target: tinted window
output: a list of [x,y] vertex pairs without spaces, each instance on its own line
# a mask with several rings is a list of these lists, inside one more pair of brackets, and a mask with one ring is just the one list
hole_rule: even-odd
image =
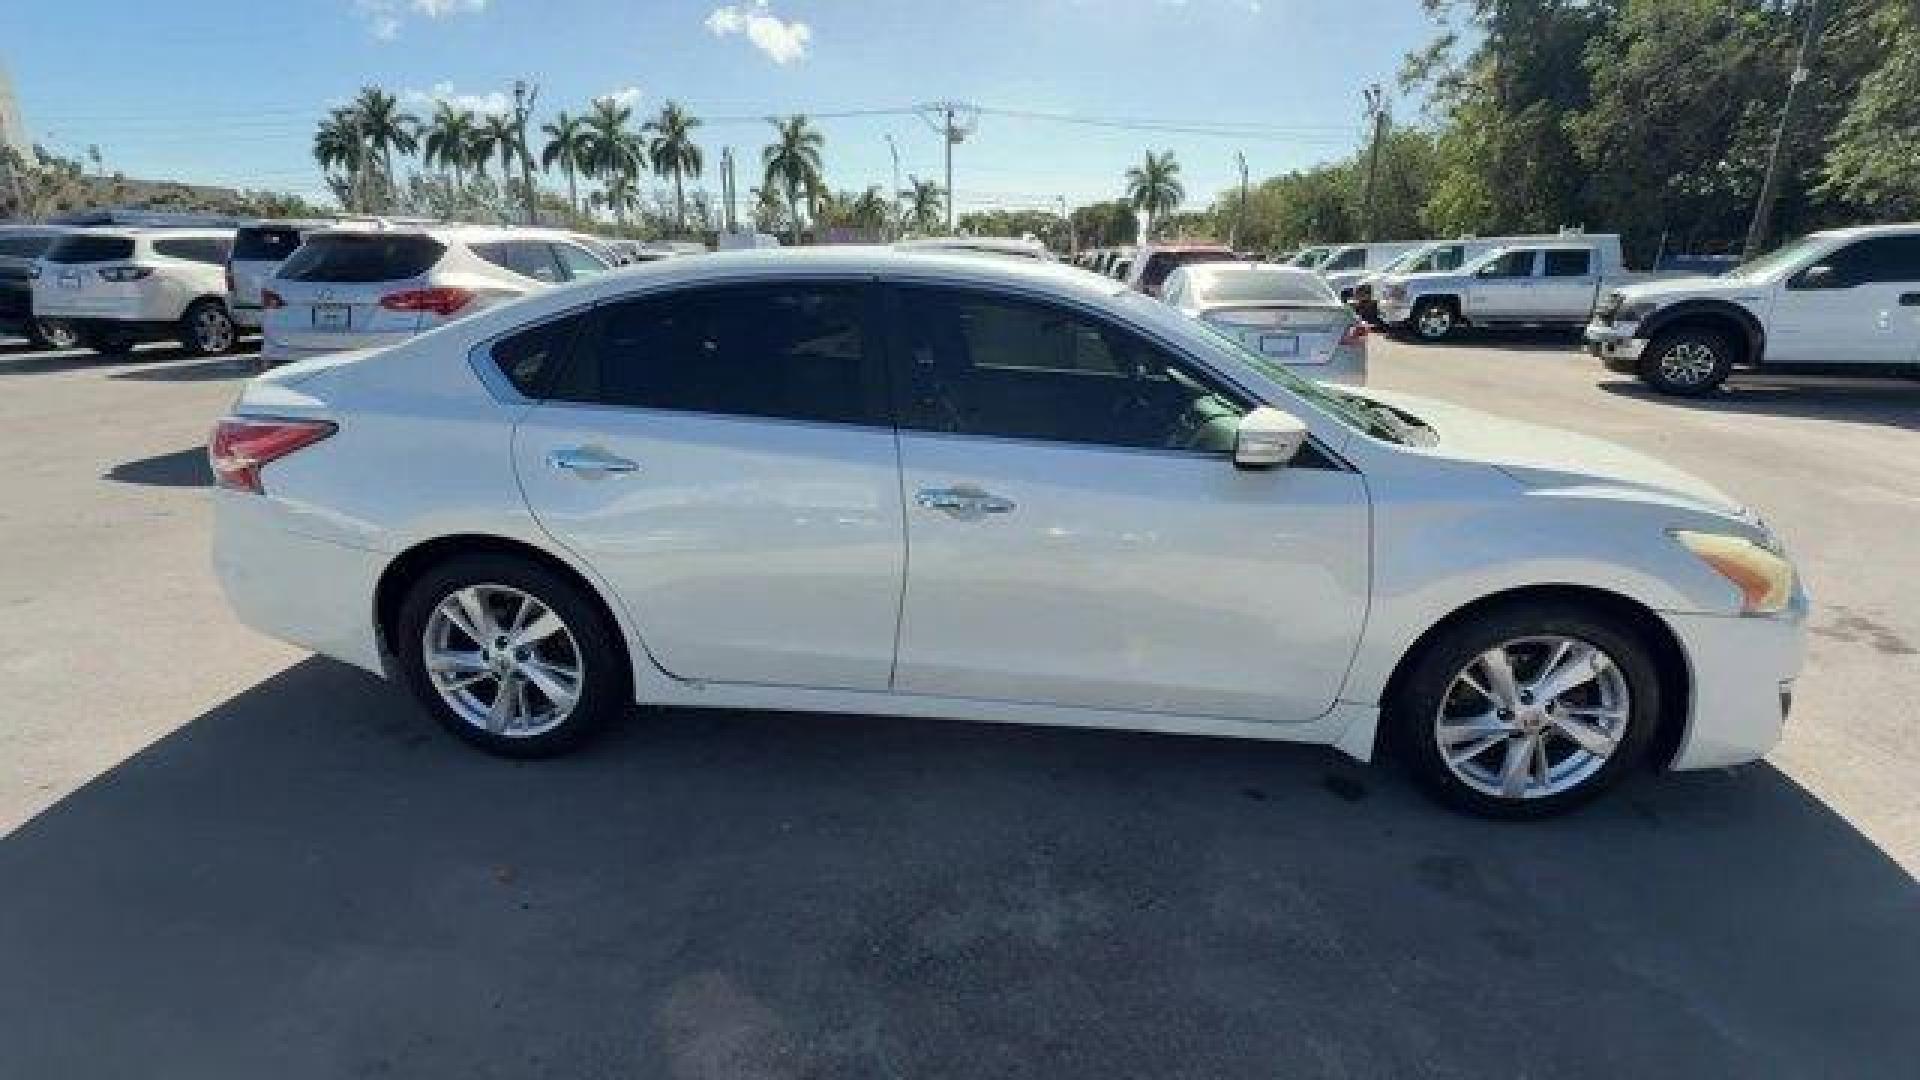
[[286,280],[316,282],[379,282],[417,277],[431,268],[445,251],[445,247],[427,235],[392,235],[369,233],[354,234],[312,235],[282,266],[277,275]]
[[531,398],[541,397],[558,372],[570,351],[576,336],[586,319],[586,315],[573,315],[534,326],[497,341],[491,351],[492,360],[521,394]]
[[1125,447],[1230,452],[1241,407],[1209,386],[1191,367],[1130,331],[1046,303],[959,290],[902,288],[896,321],[900,425],[923,430]]
[[118,261],[132,258],[134,251],[134,241],[127,237],[76,234],[60,237],[48,248],[44,256],[47,261],[67,264]]
[[866,339],[865,290],[859,285],[824,283],[717,287],[628,300],[603,307],[551,395],[562,399],[628,407],[693,411],[849,423],[885,423],[884,386],[871,369]]
[[1920,236],[1888,236],[1860,240],[1818,261],[1833,268],[1835,283],[1849,285],[1890,282],[1909,283],[1920,282]]
[[55,238],[52,234],[18,234],[12,235],[0,236],[0,256],[20,258],[36,258],[45,252]]
[[1532,273],[1536,251],[1528,249],[1504,252],[1482,270],[1481,275],[1486,277],[1505,278],[1529,277]]
[[301,233],[297,229],[280,226],[258,226],[238,229],[233,245],[232,258],[237,261],[262,261],[279,262],[287,258],[301,245]]
[[1361,268],[1365,265],[1366,252],[1363,248],[1346,249],[1326,262],[1320,269],[1324,272],[1330,273]]
[[488,262],[522,276],[549,283],[556,283],[566,280],[555,260],[549,245],[540,241],[505,241],[471,244],[473,252]]
[[1198,292],[1205,303],[1217,305],[1317,305],[1337,303],[1337,298],[1325,281],[1311,273],[1250,268],[1209,272],[1196,282]]
[[1544,253],[1544,264],[1543,277],[1576,277],[1588,275],[1591,267],[1592,252],[1588,250],[1549,250]]
[[227,261],[231,246],[230,241],[223,238],[191,237],[175,237],[154,240],[152,245],[155,253],[162,256],[221,266]]
[[1143,271],[1141,286],[1144,291],[1156,296],[1167,277],[1177,267],[1194,263],[1230,261],[1234,258],[1230,251],[1163,251],[1151,254]]
[[610,267],[607,263],[585,250],[566,243],[557,243],[552,246],[554,254],[570,278],[588,277],[604,273]]
[[1443,272],[1457,269],[1464,263],[1465,251],[1463,245],[1451,245],[1436,249],[1423,259],[1416,270],[1428,272]]

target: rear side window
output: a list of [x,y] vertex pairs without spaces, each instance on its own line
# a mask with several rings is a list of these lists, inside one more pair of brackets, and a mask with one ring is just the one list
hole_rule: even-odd
[[1592,252],[1587,250],[1549,250],[1544,253],[1544,264],[1543,277],[1575,277],[1586,276],[1591,270]]
[[127,260],[133,257],[135,243],[129,237],[86,235],[70,235],[58,238],[46,251],[44,258],[52,263],[73,264]]
[[1160,288],[1174,269],[1184,265],[1207,262],[1233,261],[1234,257],[1230,251],[1186,251],[1182,252],[1158,252],[1151,255],[1142,275],[1141,285],[1143,290],[1157,296]]
[[857,284],[782,284],[692,290],[632,299],[604,306],[550,395],[559,399],[615,406],[860,424],[885,423],[885,385],[875,369],[867,319],[868,291]]
[[175,237],[154,240],[152,247],[157,255],[213,265],[223,265],[227,262],[231,249],[231,242],[224,238],[198,237]]
[[237,231],[233,247],[232,258],[237,261],[261,261],[280,262],[292,254],[301,244],[301,232],[297,229],[286,227],[262,227],[243,227]]
[[582,313],[536,325],[501,339],[491,349],[491,357],[502,373],[522,395],[531,398],[541,398],[570,353],[577,336],[587,317]]
[[1465,249],[1460,245],[1452,245],[1442,248],[1436,249],[1422,260],[1416,271],[1439,272],[1451,271],[1459,268],[1464,263]]
[[19,234],[21,235],[0,236],[0,256],[19,258],[36,258],[43,254],[51,244],[55,237],[49,234]]
[[370,234],[311,235],[281,267],[278,276],[289,281],[349,283],[391,281],[417,277],[432,268],[445,252],[445,247],[431,237],[418,234],[392,235]]
[[1366,258],[1366,253],[1365,249],[1356,248],[1343,251],[1320,267],[1323,272],[1330,273],[1362,268],[1365,264]]
[[1339,300],[1324,280],[1310,273],[1248,269],[1231,271],[1217,271],[1200,283],[1199,293],[1205,303],[1220,305],[1260,305],[1269,304],[1311,306],[1336,304]]
[[566,280],[548,244],[542,241],[501,241],[471,244],[473,252],[485,261],[519,275],[548,283],[557,283]]
[[594,276],[605,272],[610,268],[610,264],[589,251],[566,243],[557,243],[552,246],[554,254],[569,277],[575,279]]
[[1536,252],[1530,249],[1505,252],[1499,256],[1482,271],[1482,276],[1494,278],[1517,278],[1528,277],[1532,275]]

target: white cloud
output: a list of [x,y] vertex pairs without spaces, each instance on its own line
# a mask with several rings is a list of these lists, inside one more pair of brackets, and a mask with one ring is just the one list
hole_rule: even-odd
[[777,64],[784,65],[804,58],[813,36],[811,27],[797,20],[783,20],[771,11],[769,0],[754,0],[749,4],[727,4],[713,9],[705,20],[705,26],[714,36],[723,37],[741,34]]
[[377,40],[390,42],[397,39],[409,16],[416,15],[429,19],[438,19],[463,14],[472,14],[484,11],[489,0],[353,0],[352,10],[366,25],[371,35]]
[[428,109],[443,102],[458,110],[464,110],[479,114],[505,114],[512,109],[512,98],[502,90],[485,93],[458,93],[451,81],[443,81],[436,84],[428,91],[410,90],[405,93],[405,100],[415,108]]
[[597,96],[594,100],[609,100],[622,107],[632,107],[638,104],[644,96],[642,90],[638,86],[631,85]]

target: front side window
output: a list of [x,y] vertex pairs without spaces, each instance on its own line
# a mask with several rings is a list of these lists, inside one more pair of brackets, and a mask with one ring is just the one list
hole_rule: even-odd
[[1588,275],[1591,268],[1592,252],[1588,250],[1549,250],[1544,253],[1544,264],[1543,277],[1582,277]]
[[1831,268],[1830,282],[1835,288],[1880,283],[1920,283],[1920,236],[1883,236],[1860,240],[1834,252],[1818,262]]
[[549,396],[563,400],[615,406],[829,422],[871,424],[885,422],[884,384],[873,370],[867,330],[867,292],[861,285],[834,283],[783,283],[704,288],[628,299],[601,307]]
[[1187,363],[1133,332],[1050,303],[989,293],[922,287],[900,288],[894,349],[900,425],[914,429],[961,434],[1077,443],[1116,447],[1230,453],[1242,406]]
[[1504,251],[1486,265],[1480,272],[1480,276],[1488,278],[1524,278],[1532,276],[1536,251],[1529,249]]

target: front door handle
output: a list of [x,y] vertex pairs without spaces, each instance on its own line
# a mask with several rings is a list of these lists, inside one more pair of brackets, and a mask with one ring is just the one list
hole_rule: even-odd
[[1898,299],[1899,306],[1907,306],[1911,307],[1920,306],[1920,292],[1901,293]]
[[923,508],[942,511],[959,520],[974,520],[989,514],[1005,514],[1017,509],[1013,500],[991,494],[969,484],[948,488],[922,488],[916,495],[915,502]]
[[623,474],[638,471],[638,462],[612,454],[598,447],[583,446],[554,450],[547,459],[553,468],[585,474]]

